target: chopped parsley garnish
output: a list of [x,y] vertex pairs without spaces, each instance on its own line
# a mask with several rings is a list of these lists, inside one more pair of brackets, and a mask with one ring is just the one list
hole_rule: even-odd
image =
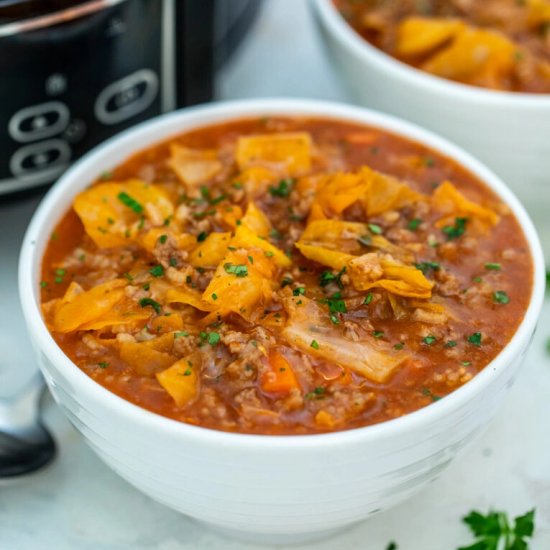
[[429,157],[426,157],[423,159],[425,166],[429,167],[433,167],[435,164],[435,162],[433,158]]
[[424,342],[423,343],[427,345],[431,345],[435,343],[437,340],[437,338],[436,337],[432,335],[425,336],[422,341]]
[[340,322],[337,316],[333,314],[331,314],[330,317],[331,322],[334,324],[339,324]]
[[277,197],[286,198],[290,193],[295,180],[292,179],[284,179],[279,182],[278,186],[269,186],[269,192],[272,196]]
[[505,291],[502,291],[498,290],[500,291],[495,291],[493,294],[493,302],[501,304],[507,304],[511,301],[508,295]]
[[200,232],[197,237],[197,242],[203,242],[207,239],[208,235],[209,234],[205,231]]
[[323,271],[320,276],[320,287],[324,287],[331,283],[331,282],[335,282],[341,290],[343,288],[343,284],[341,280],[342,276],[347,271],[345,265],[336,275],[330,271]]
[[176,267],[178,262],[177,263],[177,258],[173,257],[172,256],[169,260],[169,265],[172,267]]
[[208,333],[207,338],[208,343],[212,346],[216,346],[220,341],[220,336],[218,332],[212,332]]
[[478,276],[474,277],[473,277],[472,281],[476,283],[480,283],[482,282],[482,278]]
[[307,399],[318,399],[322,398],[325,392],[325,388],[320,386],[317,387],[316,386],[312,392],[310,392],[306,393],[304,397]]
[[158,265],[153,266],[149,271],[150,274],[155,277],[160,277],[164,275],[164,269],[162,265],[158,264]]
[[453,340],[450,340],[445,343],[444,347],[448,348],[452,348],[457,346],[457,342]]
[[412,231],[416,231],[422,223],[422,219],[418,218],[414,218],[408,222],[406,228]]
[[109,362],[103,361],[102,362],[98,362],[97,364],[100,368],[104,369],[108,367],[109,366]]
[[158,238],[160,239],[158,239],[161,244],[165,244],[167,240],[168,236],[165,234],[162,235]]
[[190,334],[186,331],[176,331],[178,332],[174,332],[174,339],[177,339],[181,337],[188,337],[189,335]]
[[212,297],[213,300],[217,300],[218,298],[217,294],[216,293],[212,293],[211,297]]
[[277,229],[273,228],[270,232],[270,234],[269,236],[273,239],[278,240],[282,239],[282,235]]
[[329,312],[333,314],[336,313],[347,313],[347,308],[345,302],[342,298],[341,292],[335,292],[331,297],[327,299],[322,299],[318,301],[321,303],[326,303],[329,308]]
[[153,308],[158,315],[161,311],[161,307],[159,303],[154,300],[150,298],[146,297],[139,300],[139,305],[143,308],[149,306]]
[[367,247],[371,245],[372,241],[372,239],[370,235],[364,235],[362,236],[361,236],[357,239],[359,243]]
[[270,258],[274,256],[274,252],[270,251],[264,251],[264,255],[268,258]]
[[468,220],[468,218],[464,217],[456,217],[455,220],[455,224],[451,226],[446,226],[442,228],[443,234],[444,232],[449,240],[458,238],[464,234]]
[[293,294],[294,296],[305,295],[305,287],[298,287],[293,289]]
[[386,548],[386,550],[398,550],[398,547],[396,543],[392,541],[393,542],[390,542]]
[[290,278],[286,277],[282,279],[281,284],[281,288],[283,288],[293,283],[293,280]]
[[461,364],[464,366],[470,366],[472,364],[471,361],[461,361]]
[[144,289],[142,290],[149,291],[150,287],[150,283],[145,283],[145,285],[144,283],[142,287]]
[[40,283],[40,287],[44,289],[45,288],[49,285],[48,284],[46,281],[41,281]]
[[401,343],[398,343],[393,346],[395,350],[402,350],[404,348],[405,344],[403,342],[399,342]]
[[384,336],[384,332],[382,331],[373,331],[373,336],[377,339],[383,338]]
[[421,271],[425,274],[426,274],[431,270],[435,271],[440,270],[441,266],[438,262],[426,261],[424,262],[417,263],[416,262],[415,267]]
[[130,282],[134,280],[134,277],[129,273],[124,273],[123,275],[129,282],[130,280]]
[[190,376],[192,374],[192,370],[189,368],[188,368],[183,372],[183,376]]
[[476,332],[467,337],[467,341],[473,345],[479,347],[481,346],[482,338],[482,337],[481,333],[477,332]]
[[319,350],[319,346],[320,347],[317,341],[315,339],[311,341],[310,347],[311,347],[316,350]]
[[441,399],[441,396],[434,394],[433,393],[429,388],[425,387],[423,387],[421,391],[423,395],[424,395],[431,398],[432,401],[437,401]]
[[225,271],[230,274],[234,274],[235,276],[240,278],[248,276],[248,267],[243,264],[237,264],[237,265],[230,263],[225,263],[224,266]]
[[370,291],[365,298],[363,302],[363,305],[368,305],[372,302],[373,296],[373,295]]
[[501,265],[500,263],[496,263],[490,262],[485,264],[485,268],[486,270],[495,271],[500,271],[501,269]]
[[495,511],[490,511],[485,515],[477,511],[471,511],[468,515],[463,518],[463,522],[468,526],[475,539],[473,544],[459,548],[458,550],[508,550],[526,550],[530,547],[527,539],[532,538],[534,531],[535,508],[525,514],[514,518],[513,522],[510,520],[505,512]]
[[232,183],[232,187],[235,189],[241,189],[243,188],[243,184],[242,183],[237,181]]
[[368,229],[369,229],[371,233],[378,235],[382,234],[382,228],[378,225],[374,224],[370,223],[372,224],[368,224]]
[[144,210],[142,205],[137,201],[125,192],[123,191],[118,194],[118,198],[120,202],[121,202],[132,210],[137,214],[141,214]]

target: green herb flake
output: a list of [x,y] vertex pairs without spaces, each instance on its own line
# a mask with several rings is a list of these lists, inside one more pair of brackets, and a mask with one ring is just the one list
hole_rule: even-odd
[[164,269],[162,265],[158,264],[150,268],[149,272],[152,276],[157,278],[163,276],[164,274]]
[[329,308],[329,312],[333,314],[338,313],[347,313],[347,309],[345,301],[342,298],[341,292],[335,292],[331,297],[319,300],[320,303],[326,303]]
[[40,287],[44,289],[48,287],[48,283],[45,281],[40,281]]
[[386,550],[398,550],[398,547],[396,543],[392,541],[387,545]]
[[450,340],[446,342],[444,346],[446,348],[453,348],[457,346],[457,342],[453,340]]
[[159,303],[154,300],[150,298],[146,297],[139,300],[139,305],[143,308],[144,308],[148,306],[152,307],[157,314],[159,314],[161,310],[161,307]]
[[318,343],[314,338],[311,342],[310,347],[311,347],[316,350],[319,350],[320,347]]
[[104,369],[108,367],[109,366],[109,362],[103,361],[102,362],[98,362],[97,364],[100,368]]
[[414,231],[418,230],[418,229],[422,223],[422,219],[418,218],[412,218],[407,224],[407,229]]
[[368,229],[369,229],[371,233],[378,235],[382,234],[383,230],[382,229],[379,225],[370,223],[369,225],[368,223]]
[[417,263],[416,262],[415,267],[421,271],[426,275],[427,274],[431,271],[437,271],[441,269],[439,262],[426,261],[424,262]]
[[211,297],[212,297],[213,300],[217,300],[218,298],[217,294],[216,293],[212,293]]
[[286,277],[282,279],[281,284],[281,288],[283,288],[293,283],[293,280],[290,278]]
[[336,281],[337,277],[335,274],[330,271],[326,270],[321,273],[319,279],[319,283],[321,287],[324,287],[331,283],[331,282]]
[[288,197],[292,189],[292,187],[296,180],[290,179],[282,179],[276,187],[271,185],[269,188],[269,193],[274,197],[278,197],[283,198]]
[[197,237],[197,242],[203,242],[207,239],[208,235],[209,234],[205,231],[200,232]]
[[475,539],[474,543],[466,547],[462,547],[457,550],[509,550],[528,550],[529,546],[528,539],[533,536],[534,530],[535,508],[523,515],[514,518],[513,523],[505,512],[490,510],[487,514],[483,514],[478,511],[471,511],[468,515],[463,518],[463,522],[468,526]]
[[429,388],[425,387],[423,387],[421,391],[421,393],[425,396],[429,397],[433,402],[437,401],[441,399],[441,396],[434,394],[433,393]]
[[334,324],[339,324],[340,322],[337,316],[333,314],[331,314],[330,317],[331,322]]
[[478,276],[474,277],[473,277],[472,281],[476,283],[480,283],[482,282],[482,278]]
[[219,343],[221,338],[219,333],[217,332],[209,332],[207,338],[208,344],[212,345],[210,346],[215,346]]
[[160,236],[159,239],[158,239],[161,244],[165,244],[168,238],[166,234],[164,234]]
[[150,287],[150,283],[145,283],[145,285],[144,283],[142,287],[144,289],[142,290],[149,291]]
[[478,332],[476,332],[467,337],[467,341],[473,345],[479,347],[481,346],[482,340],[482,334]]
[[510,299],[507,293],[504,291],[498,290],[500,291],[495,291],[493,294],[493,302],[496,303],[505,305],[509,303]]
[[384,332],[382,331],[373,331],[372,335],[377,339],[380,339],[384,337]]
[[373,295],[370,291],[365,298],[363,302],[363,305],[368,305],[372,302],[373,296]]
[[485,269],[491,271],[500,271],[502,266],[500,265],[502,264],[498,263],[488,262],[490,263],[485,263]]
[[224,263],[224,269],[228,274],[232,274],[240,278],[248,276],[248,267],[243,264],[237,264],[237,265],[230,263]]
[[455,220],[455,224],[451,226],[446,226],[442,228],[443,234],[444,232],[449,240],[458,238],[464,234],[466,227],[466,225],[469,220],[465,217],[456,217]]
[[121,202],[126,206],[132,210],[137,214],[143,213],[143,206],[137,201],[125,192],[121,191],[117,196],[120,202]]
[[177,267],[178,262],[177,259],[178,258],[172,257],[169,260],[169,265],[172,267]]
[[400,350],[404,349],[405,344],[402,342],[396,344],[392,347],[396,350]]
[[270,251],[264,251],[264,255],[268,258],[270,258],[274,256],[274,252]]
[[183,376],[190,376],[192,374],[192,370],[189,368],[188,368],[183,372]]
[[178,332],[174,332],[174,339],[177,339],[183,337],[187,337],[189,336],[189,332],[185,331],[176,331]]
[[425,344],[430,346],[434,344],[437,340],[437,338],[436,337],[432,335],[427,335],[429,336],[424,337],[422,341]]
[[238,182],[234,182],[231,184],[234,189],[241,189],[243,188],[243,184],[242,183],[237,181]]
[[372,242],[372,239],[370,235],[364,235],[362,236],[361,236],[357,239],[360,244],[367,247],[371,246]]

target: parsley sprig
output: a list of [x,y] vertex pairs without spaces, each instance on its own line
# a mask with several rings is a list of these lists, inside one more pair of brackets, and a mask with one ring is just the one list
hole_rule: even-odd
[[476,539],[474,543],[468,546],[463,546],[457,550],[528,550],[528,539],[532,537],[534,530],[534,522],[535,510],[533,509],[525,514],[517,517],[511,522],[506,513],[495,511],[490,511],[485,515],[477,511],[473,511],[463,518],[463,522],[467,525]]

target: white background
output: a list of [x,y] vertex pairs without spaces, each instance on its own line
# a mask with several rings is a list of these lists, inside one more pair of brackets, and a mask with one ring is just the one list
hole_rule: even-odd
[[[295,548],[385,550],[390,541],[396,541],[400,550],[453,550],[472,541],[460,518],[472,510],[502,509],[512,514],[522,513],[533,507],[537,507],[537,532],[532,547],[536,550],[550,549],[550,357],[545,350],[545,343],[550,335],[550,306],[548,302],[524,369],[499,415],[487,433],[449,468],[438,480],[412,500],[360,524],[337,537],[314,545]],[[149,549],[174,550],[209,549],[258,550],[265,547],[247,545],[221,538],[182,516],[152,501],[135,490],[101,463],[65,419],[49,398],[46,402],[45,420],[54,433],[60,448],[59,456],[51,466],[38,474],[0,486],[0,550],[69,549],[96,550]],[[305,0],[269,0],[254,30],[222,76],[218,93],[218,99],[279,96],[307,97],[352,101],[331,70],[315,31]],[[33,366],[33,360],[24,331],[16,295],[16,258],[24,229],[37,201],[0,203],[0,385],[8,365]]]

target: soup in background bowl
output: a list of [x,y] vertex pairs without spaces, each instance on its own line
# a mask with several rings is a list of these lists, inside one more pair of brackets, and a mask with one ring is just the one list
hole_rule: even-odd
[[544,268],[537,237],[521,205],[495,176],[461,150],[416,127],[369,111],[322,102],[269,100],[194,108],[146,123],[104,144],[69,171],[49,193],[32,220],[23,246],[20,269],[20,289],[25,316],[48,384],[56,400],[104,461],[146,494],[195,518],[238,534],[311,538],[368,516],[411,495],[435,476],[490,420],[519,366],[536,323],[544,288]]
[[[311,4],[333,65],[360,104],[399,116],[435,131],[455,142],[487,164],[515,191],[527,207],[544,239],[550,232],[545,209],[550,200],[547,165],[550,154],[550,143],[547,138],[550,121],[550,96],[545,87],[549,81],[546,69],[538,69],[548,67],[548,50],[544,20],[539,24],[544,31],[529,30],[535,23],[528,15],[532,2],[481,2],[425,3],[429,11],[418,13],[413,2],[350,2],[340,0],[336,3],[352,21],[352,26],[338,10],[333,0],[312,0]],[[495,43],[508,40],[506,33],[519,44],[503,48],[509,53],[488,55]],[[476,45],[474,38],[480,34],[487,44]],[[516,10],[525,14],[521,18],[509,15]],[[545,250],[550,252],[550,239],[545,239]],[[534,55],[540,60],[539,66],[530,61]],[[411,54],[423,47],[429,48],[421,54]],[[398,43],[403,49],[405,57],[397,53]],[[362,28],[362,36],[353,27]]]

